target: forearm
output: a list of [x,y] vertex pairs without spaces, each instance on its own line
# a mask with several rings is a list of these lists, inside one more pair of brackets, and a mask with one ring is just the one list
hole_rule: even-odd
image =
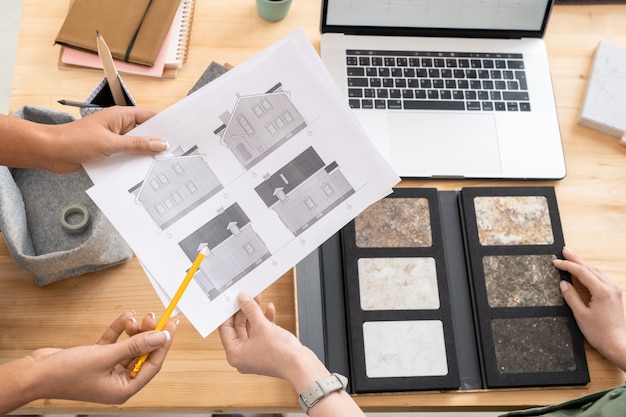
[[37,390],[34,384],[34,379],[31,372],[34,363],[31,357],[25,357],[0,365],[0,415],[4,415],[38,398]]
[[13,117],[0,114],[0,165],[12,167],[25,168],[37,168],[46,169],[51,159],[51,151],[49,148],[51,141],[51,132],[54,130],[48,125],[40,124]]

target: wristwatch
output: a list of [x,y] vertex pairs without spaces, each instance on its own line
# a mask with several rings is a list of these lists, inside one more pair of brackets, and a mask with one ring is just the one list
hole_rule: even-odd
[[315,382],[305,389],[299,396],[298,400],[301,407],[307,415],[310,408],[317,404],[320,400],[327,396],[331,393],[336,391],[343,390],[347,387],[348,379],[344,376],[338,373],[334,373],[329,376]]

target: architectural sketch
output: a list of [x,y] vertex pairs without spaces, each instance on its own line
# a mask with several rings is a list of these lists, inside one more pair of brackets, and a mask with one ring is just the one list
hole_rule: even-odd
[[128,191],[135,196],[137,202],[143,206],[162,231],[170,226],[221,190],[223,186],[207,164],[203,155],[199,154],[195,146],[186,152],[181,149],[176,150],[173,157],[155,158],[144,180]]
[[227,208],[220,210],[217,216],[203,225],[178,244],[191,262],[196,257],[200,246],[206,244],[210,251],[206,256],[198,272],[194,278],[208,298],[212,300],[264,261],[271,256],[269,250],[263,241],[254,230],[249,219],[239,205],[236,203]]
[[344,176],[336,162],[326,164],[311,146],[302,153],[274,174],[265,176],[265,181],[254,189],[267,206],[275,211],[281,220],[296,237],[301,233],[355,192],[351,185]]
[[232,111],[223,113],[220,118],[224,124],[213,132],[220,137],[220,143],[229,149],[245,169],[249,169],[281,145],[306,127],[307,125],[304,119],[292,103],[287,92],[282,90],[282,85],[279,83],[263,94],[239,97]]

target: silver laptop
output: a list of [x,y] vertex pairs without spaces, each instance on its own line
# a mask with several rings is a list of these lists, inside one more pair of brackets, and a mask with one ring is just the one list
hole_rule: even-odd
[[323,0],[321,28],[321,57],[370,137],[402,178],[560,179],[567,175],[545,45],[542,39],[552,7],[553,0]]

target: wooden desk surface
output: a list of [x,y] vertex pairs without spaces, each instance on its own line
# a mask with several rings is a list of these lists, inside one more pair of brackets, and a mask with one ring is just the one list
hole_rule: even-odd
[[[569,174],[564,180],[532,183],[555,185],[567,244],[590,262],[603,269],[613,280],[626,290],[626,148],[619,147],[617,139],[576,125],[592,57],[599,39],[626,46],[625,5],[555,6],[546,36]],[[39,347],[49,346],[64,347],[93,343],[108,324],[121,312],[133,308],[140,314],[163,309],[137,260],[101,272],[40,288],[34,285],[33,277],[15,267],[4,244],[0,244],[0,306],[3,322],[0,334],[0,362],[22,356]],[[287,384],[271,378],[240,375],[228,366],[217,334],[202,339],[182,316],[181,326],[163,369],[147,387],[121,407],[66,401],[36,401],[18,411],[23,414],[87,414],[124,412],[193,413],[298,410],[295,394]],[[150,79],[125,75],[124,81],[139,105],[162,109],[182,98],[211,61],[236,65],[293,30],[302,27],[315,46],[319,46],[319,22],[320,0],[295,0],[287,18],[279,23],[265,22],[257,15],[254,0],[231,0],[227,2],[197,1],[189,59],[175,80]],[[57,70],[58,48],[53,41],[67,11],[67,3],[62,1],[24,0],[23,15],[11,101],[11,112],[26,104],[37,105],[79,114],[56,103],[59,98],[83,100],[103,76],[99,73]],[[412,393],[357,396],[356,401],[368,411],[384,411],[510,409],[559,402],[622,383],[625,375],[588,347],[588,359],[592,381],[588,387],[572,389],[547,389],[438,393]],[[278,307],[278,323],[292,331],[296,329],[293,273],[288,273],[266,291],[264,299],[274,301]],[[520,182],[456,181],[406,181],[404,185],[454,189],[470,185],[516,185]]]

